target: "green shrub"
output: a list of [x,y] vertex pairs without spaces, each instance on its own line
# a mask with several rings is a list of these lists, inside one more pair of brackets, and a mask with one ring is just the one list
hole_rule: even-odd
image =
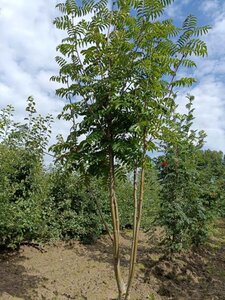
[[[94,177],[90,178],[88,184],[84,184],[84,179],[77,174],[66,172],[61,166],[55,168],[49,173],[50,181],[50,197],[54,205],[54,210],[56,214],[57,226],[60,230],[61,238],[66,239],[77,238],[85,242],[91,242],[95,241],[97,237],[105,231],[105,227],[102,221],[99,210],[111,230],[111,213],[107,191],[104,186],[102,179],[98,179]],[[122,229],[133,225],[133,200],[132,195],[133,193],[132,182],[129,176],[123,180],[117,180],[117,193],[120,216],[120,225]],[[144,216],[143,221],[143,227],[149,229],[158,212],[158,206],[159,202],[157,178],[154,169],[146,175],[146,200],[143,212]]]
[[51,208],[50,202],[48,196],[48,184],[44,175],[41,163],[32,155],[26,151],[21,149],[10,149],[6,146],[0,144],[0,163],[1,167],[0,180],[0,246],[15,248],[23,241],[40,240],[45,240],[53,236],[57,235],[57,230],[53,229],[52,225],[52,221],[55,217],[54,213]]
[[[54,204],[54,209],[57,215],[57,222],[60,229],[61,237],[65,239],[77,238],[85,242],[92,242],[104,231],[104,225],[103,225],[99,215],[98,206],[102,213],[106,221],[108,222],[110,217],[108,205],[108,201],[106,191],[101,187],[103,186],[100,179],[92,178],[87,186],[82,181],[82,180],[78,175],[66,172],[61,169],[62,168],[57,168],[51,172],[50,177],[51,184],[50,191],[50,196]],[[96,200],[98,204],[96,204]]]

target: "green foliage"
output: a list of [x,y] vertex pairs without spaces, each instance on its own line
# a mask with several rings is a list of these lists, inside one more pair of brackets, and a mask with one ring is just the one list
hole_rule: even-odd
[[[175,112],[171,118],[175,123],[174,129],[170,132],[171,136],[167,135],[167,139],[163,147],[165,155],[159,158],[158,163],[161,173],[161,206],[160,223],[165,227],[167,234],[167,239],[169,246],[172,250],[179,250],[183,248],[187,248],[193,245],[199,245],[205,241],[209,233],[209,227],[217,210],[217,202],[215,190],[218,187],[216,181],[221,179],[221,172],[214,172],[210,166],[215,163],[210,155],[200,150],[203,145],[205,135],[203,131],[198,133],[191,129],[194,117],[193,114],[193,97],[188,97],[189,102],[186,106],[189,113],[182,115]],[[219,164],[221,168],[221,153],[220,156],[220,162]],[[215,173],[219,174],[215,177]],[[217,161],[219,162],[218,156]]]
[[152,165],[146,170],[145,183],[145,192],[143,206],[142,229],[147,230],[150,228],[155,224],[158,217],[159,212],[160,208],[160,184],[158,178],[158,173],[155,167]]
[[[160,188],[156,170],[154,166],[149,166],[146,171],[145,182],[145,191],[143,207],[142,224],[142,229],[147,230],[154,224],[158,216],[160,203],[159,192],[160,194]],[[132,227],[133,225],[133,214],[134,210],[133,195],[133,188],[132,177],[130,173],[124,180],[117,180],[117,195],[120,214],[120,220],[121,228]],[[140,173],[138,183],[140,190]]]
[[121,229],[127,228],[128,227],[131,229],[133,222],[133,208],[134,210],[133,201],[133,187],[132,182],[129,177],[124,180],[118,180],[117,183],[117,189],[116,189],[120,214],[120,223]]
[[[66,239],[79,239],[86,242],[93,242],[101,234],[106,231],[104,225],[100,217],[99,208],[105,220],[111,230],[111,215],[108,198],[108,191],[104,184],[103,179],[92,177],[85,185],[82,177],[77,174],[69,173],[60,167],[49,171],[50,190],[49,195],[53,204],[53,208],[56,214],[57,227],[60,231],[61,238]],[[132,200],[133,194],[133,185],[129,176],[117,181],[117,191],[118,203],[120,210],[120,223],[121,229],[132,226],[133,220],[133,204]],[[158,190],[159,189],[155,172],[154,170],[150,170],[146,179],[146,200],[143,211],[143,228],[148,229],[151,225],[156,217],[158,210],[159,201]]]
[[224,156],[223,152],[211,151],[210,149],[205,151],[199,151],[197,154],[197,166],[201,179],[202,193],[201,197],[205,200],[205,206],[207,206],[209,210],[211,210],[213,214],[220,216],[224,216],[225,212],[224,207],[225,209],[225,180],[224,182],[225,176],[225,171]]
[[41,240],[45,240],[58,235],[57,230],[54,226],[55,213],[52,209],[51,201],[48,197],[48,183],[45,176],[42,165],[43,153],[47,146],[49,137],[50,137],[52,117],[49,115],[45,117],[36,114],[35,101],[29,96],[26,110],[28,113],[24,123],[18,123],[14,121],[14,108],[10,105],[0,110],[0,164],[1,168],[0,181],[0,247],[17,247],[22,241]]
[[69,173],[61,168],[57,168],[51,171],[50,175],[50,181],[51,183],[49,195],[51,197],[57,217],[57,222],[60,233],[62,239],[79,239],[85,242],[93,242],[103,232],[104,228],[99,216],[98,205],[104,218],[108,223],[109,219],[109,213],[107,192],[104,190],[100,179],[96,179],[92,178],[87,186],[81,180],[80,176]]
[[13,126],[14,128],[13,115],[14,109],[12,105],[7,105],[7,107],[0,110],[0,139],[1,141],[6,139],[9,134],[12,130]]
[[[159,138],[165,114],[170,113],[170,107],[173,102],[173,89],[182,86],[189,86],[194,82],[194,78],[182,78],[175,80],[179,67],[194,67],[195,63],[190,59],[190,55],[205,56],[207,53],[206,44],[197,37],[208,32],[209,26],[198,27],[196,18],[189,15],[184,22],[182,28],[176,28],[171,20],[159,20],[165,9],[172,1],[153,0],[144,2],[140,1],[115,1],[109,9],[108,1],[85,1],[80,4],[76,1],[66,1],[56,6],[63,15],[56,18],[54,23],[58,29],[67,31],[67,36],[57,48],[61,56],[55,57],[60,69],[58,77],[54,75],[51,79],[63,85],[55,92],[58,96],[67,98],[70,102],[65,105],[60,117],[72,122],[71,132],[66,140],[60,139],[57,145],[52,148],[62,161],[71,161],[74,168],[82,172],[88,172],[95,175],[107,174],[107,162],[108,148],[112,146],[113,154],[119,163],[128,166],[133,169],[136,164],[140,165],[142,159],[143,135],[153,136],[146,144],[149,151],[156,149],[155,139]],[[82,18],[90,12],[95,14],[88,20]],[[76,21],[76,17],[82,17],[81,20]]]
[[56,233],[53,229],[51,223],[54,219],[54,213],[52,212],[50,203],[47,197],[47,188],[45,178],[40,163],[33,155],[26,151],[21,149],[11,149],[4,145],[0,145],[0,160],[1,164],[0,183],[1,188],[0,191],[0,247],[7,247],[16,248],[22,241],[42,240],[46,240],[55,235]]
[[44,116],[37,114],[36,109],[36,105],[34,101],[33,97],[30,96],[27,101],[26,111],[28,115],[24,119],[24,123],[19,123],[14,121],[14,110],[13,106],[9,105],[7,107],[0,110],[0,141],[6,145],[11,148],[20,148],[25,149],[37,156],[42,160],[43,154],[47,147],[51,132],[51,123],[54,121],[51,115]]

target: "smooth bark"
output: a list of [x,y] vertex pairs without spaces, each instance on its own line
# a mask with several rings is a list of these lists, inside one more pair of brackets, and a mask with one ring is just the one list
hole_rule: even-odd
[[146,150],[147,146],[146,135],[144,135],[143,157],[142,160],[141,169],[140,188],[140,192],[138,200],[137,197],[137,174],[135,170],[134,175],[134,206],[135,204],[134,210],[135,208],[134,215],[134,225],[133,232],[132,247],[130,260],[130,264],[128,281],[125,298],[123,299],[128,300],[130,297],[130,290],[134,276],[135,268],[137,257],[137,253],[139,237],[140,225],[141,224],[142,210],[144,194],[144,184],[145,174],[146,154]]
[[111,145],[109,148],[109,183],[110,197],[111,213],[112,217],[113,233],[113,248],[114,264],[114,268],[115,276],[117,284],[119,295],[118,300],[122,300],[124,295],[126,291],[124,282],[121,274],[120,259],[120,225],[119,218],[118,205],[115,190],[115,179],[114,160],[113,151]]

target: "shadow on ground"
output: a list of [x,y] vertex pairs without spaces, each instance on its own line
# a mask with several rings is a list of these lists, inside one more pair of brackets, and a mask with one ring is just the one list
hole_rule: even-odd
[[20,298],[26,300],[35,299],[37,295],[35,291],[39,284],[43,282],[46,279],[28,274],[26,268],[22,264],[23,261],[27,259],[27,258],[23,256],[18,252],[12,252],[10,253],[1,253],[0,256],[0,299],[9,299]]

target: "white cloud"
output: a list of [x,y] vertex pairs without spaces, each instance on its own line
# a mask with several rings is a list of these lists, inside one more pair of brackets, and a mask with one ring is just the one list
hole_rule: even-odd
[[185,0],[179,1],[175,0],[170,6],[168,6],[165,12],[167,17],[171,18],[175,18],[179,20],[179,21],[184,19],[185,16],[186,18],[186,14],[183,9],[183,8],[191,2],[193,0]]
[[[33,95],[37,105],[38,112],[44,114],[51,113],[55,118],[63,108],[63,101],[55,96],[55,92],[56,84],[50,82],[48,78],[57,73],[57,66],[54,59],[56,55],[55,49],[57,45],[61,40],[62,34],[54,28],[52,22],[57,13],[55,9],[54,1],[41,0],[37,1],[11,0],[2,0],[0,6],[0,50],[1,56],[0,79],[0,108],[4,107],[8,104],[12,104],[15,108],[16,120],[23,120],[26,104],[26,100],[29,95]],[[68,125],[58,121],[53,125],[53,135],[60,133],[65,133],[68,129]]]
[[209,78],[203,79],[202,82],[192,90],[192,93],[196,98],[195,108],[197,125],[199,129],[204,129],[207,133],[207,142],[206,146],[212,149],[223,150],[225,146],[225,130],[224,115],[225,93],[225,85],[219,81],[215,81],[215,79]]
[[207,146],[212,149],[220,150],[224,151],[225,147],[225,120],[224,116],[225,112],[225,51],[223,46],[225,43],[225,3],[216,0],[214,1],[204,1],[204,10],[214,16],[212,28],[205,40],[207,44],[209,53],[208,57],[200,60],[198,60],[198,68],[195,73],[199,82],[197,86],[191,90],[196,97],[196,120],[198,127],[205,130],[207,134]]
[[221,0],[206,0],[202,2],[201,8],[203,12],[211,16],[213,15],[216,16],[214,15],[219,15],[221,11],[221,6],[223,6],[223,4]]

